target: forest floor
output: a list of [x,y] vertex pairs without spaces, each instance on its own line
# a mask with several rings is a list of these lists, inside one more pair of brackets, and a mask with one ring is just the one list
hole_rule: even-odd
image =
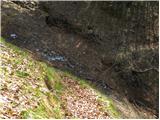
[[1,84],[0,87],[0,118],[61,118],[80,118],[82,119],[87,118],[98,119],[119,118],[120,114],[113,105],[112,101],[94,88],[94,86],[82,79],[76,77],[67,72],[61,71],[49,66],[45,63],[35,60],[32,54],[13,45],[6,42],[1,37],[0,45],[1,49],[0,53],[1,65],[0,70],[1,74],[0,79]]

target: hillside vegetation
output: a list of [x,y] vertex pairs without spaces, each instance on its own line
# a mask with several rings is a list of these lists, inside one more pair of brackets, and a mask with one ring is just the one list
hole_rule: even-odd
[[0,53],[1,65],[0,69],[1,75],[1,81],[0,104],[0,117],[3,118],[33,118],[31,119],[38,118],[116,118],[120,115],[114,107],[112,101],[94,89],[94,86],[92,86],[88,83],[81,79],[74,76],[69,73],[61,71],[49,66],[45,63],[35,60],[31,53],[24,50],[6,42],[2,37],[0,43],[1,49]]

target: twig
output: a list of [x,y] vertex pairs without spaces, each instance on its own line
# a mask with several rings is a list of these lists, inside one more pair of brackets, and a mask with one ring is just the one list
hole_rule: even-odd
[[140,70],[135,70],[135,69],[131,71],[139,72],[137,73],[142,73],[147,72],[151,70],[156,70],[154,71],[159,72],[158,68],[148,68],[150,69]]

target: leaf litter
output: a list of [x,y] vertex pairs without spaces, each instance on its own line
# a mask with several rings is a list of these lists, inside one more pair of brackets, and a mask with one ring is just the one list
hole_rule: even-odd
[[[38,95],[33,91],[37,89],[43,94],[43,95],[49,92],[50,92],[46,87],[43,80],[39,80],[43,73],[39,72],[41,68],[40,69],[37,65],[35,68],[34,63],[31,64],[33,64],[31,68],[29,67],[31,59],[28,57],[22,58],[21,54],[20,54],[16,52],[12,49],[6,46],[5,45],[4,43],[0,43],[1,47],[1,53],[0,57],[1,61],[0,90],[0,118],[7,119],[18,119],[23,118],[22,115],[23,112],[29,109],[33,109],[38,107],[40,101],[43,99],[41,95],[36,96]],[[60,95],[60,109],[65,112],[64,118],[75,118],[86,119],[84,118],[91,119],[105,119],[112,118],[108,115],[107,111],[103,110],[103,103],[102,103],[98,101],[98,97],[94,89],[87,87],[82,87],[79,83],[79,82],[69,77],[59,75],[61,80],[60,80],[66,89],[64,89],[62,93]],[[54,108],[57,110],[58,112],[58,108]]]

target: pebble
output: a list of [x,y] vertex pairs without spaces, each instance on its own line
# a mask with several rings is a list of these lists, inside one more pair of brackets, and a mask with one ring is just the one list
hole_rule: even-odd
[[16,34],[10,34],[10,37],[14,39],[18,37],[17,36]]

